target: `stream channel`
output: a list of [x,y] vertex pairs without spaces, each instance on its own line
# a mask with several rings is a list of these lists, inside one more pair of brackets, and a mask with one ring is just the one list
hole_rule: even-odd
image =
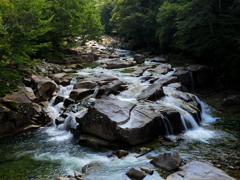
[[[158,180],[165,179],[164,173],[150,163],[149,157],[154,156],[167,151],[174,150],[178,152],[185,163],[196,160],[199,161],[213,161],[229,154],[235,154],[238,159],[240,156],[240,151],[239,147],[231,147],[238,143],[238,138],[228,129],[223,128],[223,121],[225,120],[220,117],[218,112],[199,99],[203,109],[201,126],[197,126],[178,135],[184,139],[176,144],[161,145],[157,139],[153,141],[136,147],[127,149],[131,154],[123,158],[119,159],[115,156],[109,157],[114,151],[106,149],[97,149],[86,147],[81,147],[70,132],[58,129],[64,129],[64,127],[56,128],[55,124],[51,127],[44,127],[34,130],[24,132],[13,137],[10,137],[0,140],[0,180],[14,180],[53,179],[56,177],[66,177],[77,172],[81,173],[83,166],[89,164],[93,164],[82,177],[86,180],[116,180],[129,179],[125,173],[132,167],[139,168],[142,166],[147,166],[155,170],[153,175],[146,176],[145,180]],[[118,78],[128,83],[132,90],[135,88],[136,94],[130,94],[126,91],[116,96],[120,100],[136,102],[135,95],[140,92],[135,86],[140,86],[145,89],[149,84],[141,82],[140,78],[129,76],[132,67],[109,70],[97,66],[108,59],[100,59],[87,68],[78,71],[74,76],[93,76],[99,74],[110,75]],[[55,106],[51,106],[52,102],[50,102],[50,106],[46,110],[53,119],[59,116],[59,111],[63,104],[60,103]],[[59,94],[67,98],[75,83],[74,78],[70,85],[66,87],[60,86]],[[152,151],[145,155],[140,157],[135,153],[135,149],[140,147],[152,148]],[[120,49],[115,52],[125,57],[131,57],[131,51],[123,50]],[[230,175],[238,179],[239,175],[235,173],[236,171],[230,170],[224,166],[223,170],[227,171]],[[174,100],[169,99],[169,103],[173,103],[168,106],[174,106]],[[144,76],[149,75],[150,71],[145,71]],[[76,116],[79,112],[71,114],[71,117]],[[163,76],[168,76],[174,72],[170,72]],[[146,61],[144,65],[153,63]],[[75,122],[71,121],[73,127]]]

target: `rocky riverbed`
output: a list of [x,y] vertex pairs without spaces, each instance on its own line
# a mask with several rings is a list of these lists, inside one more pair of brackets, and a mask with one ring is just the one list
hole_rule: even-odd
[[[78,48],[85,53],[69,55],[68,64],[63,65],[41,62],[31,70],[38,73],[25,72],[24,79],[24,84],[21,88],[22,93],[17,92],[2,98],[1,109],[1,136],[19,133],[24,130],[46,126],[42,129],[35,131],[34,136],[45,137],[38,140],[42,143],[42,147],[34,147],[31,152],[25,151],[19,156],[21,160],[26,157],[28,161],[33,161],[49,168],[43,162],[50,162],[51,167],[55,162],[66,169],[56,168],[60,170],[54,176],[64,175],[70,179],[97,179],[103,177],[115,178],[164,179],[182,178],[183,174],[190,179],[188,172],[190,166],[190,175],[195,165],[209,169],[209,173],[215,172],[215,177],[231,178],[223,172],[205,163],[210,162],[216,167],[229,172],[233,176],[238,178],[239,165],[238,132],[228,125],[234,126],[232,120],[236,121],[239,106],[238,93],[225,94],[225,97],[215,98],[217,93],[207,93],[199,88],[210,86],[214,82],[212,68],[200,65],[193,65],[173,68],[165,58],[161,57],[148,58],[140,54],[134,54],[130,51],[105,46],[92,41],[85,47]],[[164,164],[168,161],[160,156],[168,157],[167,151],[177,165],[170,169]],[[1,142],[2,146],[17,148],[19,146],[26,150],[26,146],[7,144],[13,141],[9,138]],[[18,158],[10,156],[13,158],[3,158],[1,162],[19,162]],[[188,164],[180,168],[180,178],[175,175],[167,176],[178,170],[183,164]],[[65,147],[63,142],[69,141],[74,135],[74,143]],[[200,179],[205,176],[204,171],[199,170],[196,177]],[[214,106],[215,110],[208,107],[198,97],[205,100],[209,105]],[[55,150],[56,157],[53,150],[50,146],[56,146],[64,151]],[[152,163],[157,157],[163,162]],[[5,174],[1,176],[7,179],[11,178]],[[218,128],[222,126],[221,130],[216,131],[214,125]],[[218,142],[221,137],[226,138],[220,143]],[[50,175],[46,175],[48,180],[54,177]],[[16,142],[28,141],[24,138]],[[221,113],[228,116],[222,119]],[[58,145],[51,141],[62,142]],[[109,168],[111,172],[106,172],[105,168]],[[80,169],[84,175],[79,175]],[[117,44],[113,41],[108,44]],[[112,168],[108,167],[105,163],[109,164]],[[234,116],[228,115],[235,112]],[[72,147],[72,152],[67,150]],[[226,124],[227,120],[231,122]],[[86,154],[85,158],[82,154]]]

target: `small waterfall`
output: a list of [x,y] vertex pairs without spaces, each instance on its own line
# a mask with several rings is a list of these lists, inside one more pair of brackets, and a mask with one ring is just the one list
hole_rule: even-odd
[[64,130],[69,131],[71,127],[72,128],[76,128],[76,127],[78,124],[75,119],[76,118],[72,116],[68,116],[65,120],[63,124],[59,125],[58,128],[60,130]]
[[181,121],[185,131],[187,130],[194,129],[198,128],[199,126],[191,114],[182,108],[181,107],[181,100],[176,98],[172,96],[169,96],[165,97],[165,98],[162,103],[165,106],[167,106],[172,108],[179,112],[181,117]]
[[199,126],[191,114],[186,111],[180,111],[181,119],[182,123],[184,127],[184,130],[195,129],[199,127]]
[[190,78],[189,90],[191,93],[195,93],[195,86],[193,74],[190,70],[189,74]]
[[163,117],[162,120],[164,121],[162,121],[164,125],[165,130],[165,134],[168,135],[173,135],[174,134],[172,126],[169,120],[167,119],[169,118]]
[[96,87],[92,96],[93,99],[95,99],[99,91],[99,87]]

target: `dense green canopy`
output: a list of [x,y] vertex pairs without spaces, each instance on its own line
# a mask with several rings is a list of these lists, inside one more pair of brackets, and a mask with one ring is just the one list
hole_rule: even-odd
[[102,33],[103,28],[100,22],[100,18],[95,8],[95,3],[87,0],[9,0],[0,0],[0,66],[1,70],[0,75],[0,96],[17,86],[20,81],[20,76],[17,75],[20,70],[26,67],[37,59],[45,59],[51,56],[55,58],[61,58],[64,49],[73,47],[75,44],[73,38],[80,37],[83,42],[89,39],[98,39]]
[[74,41],[75,37],[80,37],[83,43],[89,39],[98,39],[105,28],[105,33],[116,33],[132,41],[134,48],[150,47],[159,53],[180,53],[192,58],[198,63],[203,63],[222,68],[227,75],[233,79],[236,78],[240,79],[240,55],[239,51],[240,43],[240,0],[95,0],[93,1],[85,0],[0,0],[0,67],[2,70],[0,73],[0,88],[5,90],[0,92],[0,96],[16,86],[20,80],[17,75],[19,71],[27,65],[32,63],[37,59],[46,59],[50,57],[61,59],[63,56],[64,49],[72,48],[76,45]]

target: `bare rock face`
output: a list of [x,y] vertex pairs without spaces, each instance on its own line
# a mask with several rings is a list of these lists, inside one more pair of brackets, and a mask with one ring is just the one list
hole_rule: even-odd
[[153,112],[155,111],[148,110],[138,107],[134,104],[126,101],[122,101],[114,99],[108,98],[103,98],[95,101],[95,105],[89,108],[85,116],[81,118],[76,118],[77,121],[81,126],[82,131],[96,136],[109,141],[121,142],[125,144],[131,145],[135,145],[146,142],[154,138],[159,135],[161,123],[161,117]]
[[178,153],[174,151],[170,151],[172,152],[168,152],[161,154],[160,154],[151,161],[150,163],[155,165],[163,169],[170,171],[178,169],[182,162],[182,160]]
[[38,98],[42,98],[46,99],[50,98],[55,91],[57,87],[57,84],[52,80],[48,78],[40,76],[31,76],[34,87],[35,93]]
[[166,180],[181,180],[185,179],[204,180],[235,180],[235,179],[231,177],[226,173],[220,169],[216,168],[209,164],[201,162],[195,161],[193,162],[191,162],[181,167],[180,166],[180,171],[177,172],[168,176]]

